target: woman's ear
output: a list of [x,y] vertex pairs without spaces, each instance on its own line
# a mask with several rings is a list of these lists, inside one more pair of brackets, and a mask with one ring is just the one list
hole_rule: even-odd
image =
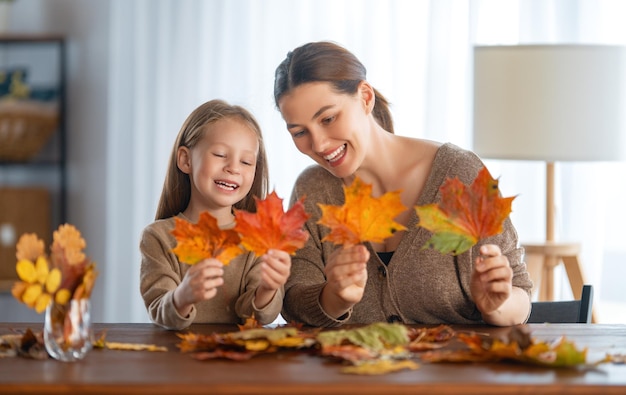
[[183,173],[188,174],[191,172],[191,153],[188,147],[180,146],[177,151],[177,166]]
[[368,82],[364,80],[359,83],[358,92],[366,110],[366,113],[369,114],[373,111],[375,104],[375,93],[374,89]]

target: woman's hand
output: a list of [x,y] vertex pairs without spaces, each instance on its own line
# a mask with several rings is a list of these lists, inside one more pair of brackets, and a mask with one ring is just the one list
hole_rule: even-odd
[[320,302],[325,312],[332,317],[340,317],[350,310],[349,309],[362,299],[367,279],[367,262],[371,254],[363,244],[350,246],[344,246],[338,249],[331,254],[325,268],[326,284],[320,297]]
[[255,298],[255,304],[256,308],[261,309],[265,307],[272,299],[279,288],[285,284],[289,276],[291,267],[291,257],[287,252],[279,250],[269,250],[266,254],[261,257],[261,282],[256,291]]
[[500,248],[496,245],[482,245],[480,249],[481,256],[476,258],[471,277],[471,293],[475,303],[485,322],[492,325],[509,326],[523,323],[530,313],[530,298],[527,292],[520,288],[512,285],[513,272],[507,257],[501,254]]
[[209,258],[191,266],[184,276],[183,280],[174,291],[174,304],[180,315],[184,317],[188,315],[193,305],[199,301],[212,299],[217,293],[217,288],[224,284],[223,273],[223,264],[215,258]]
[[480,247],[481,256],[476,258],[471,278],[471,293],[475,303],[483,315],[495,312],[510,297],[512,290],[512,282],[513,272],[511,268],[507,257],[501,254],[500,248],[496,245],[489,244]]
[[475,260],[471,278],[470,288],[473,299],[485,322],[496,325],[509,325],[518,324],[522,322],[529,307],[519,302],[528,299],[520,289],[516,289],[514,297],[512,297],[513,291],[512,281],[513,273],[507,257],[502,254],[500,248],[496,245],[488,244],[480,247],[480,256]]

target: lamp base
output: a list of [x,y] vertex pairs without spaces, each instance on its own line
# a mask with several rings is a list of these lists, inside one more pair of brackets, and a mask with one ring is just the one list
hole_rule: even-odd
[[[548,241],[547,242],[535,244],[529,243],[521,245],[525,250],[527,267],[530,275],[535,284],[533,291],[537,290],[537,282],[539,279],[539,288],[538,301],[549,301],[554,300],[554,269],[562,262],[565,268],[573,295],[575,299],[580,299],[583,285],[585,282],[581,263],[579,259],[580,249],[580,243],[560,243]],[[592,322],[597,322],[595,311],[596,310],[592,309]]]

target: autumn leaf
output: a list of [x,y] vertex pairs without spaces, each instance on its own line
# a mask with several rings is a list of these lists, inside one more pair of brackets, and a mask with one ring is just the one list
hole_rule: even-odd
[[263,326],[258,322],[254,316],[255,315],[253,315],[245,319],[244,324],[239,324],[237,325],[240,331],[241,330],[242,331],[247,329],[262,328]]
[[177,240],[177,246],[171,251],[176,254],[180,261],[188,264],[193,265],[204,259],[211,258],[215,258],[222,262],[224,265],[228,265],[233,258],[244,252],[239,245],[240,241],[240,237],[236,231],[232,229],[221,230],[218,226],[217,221],[212,215],[207,212],[202,212],[199,217],[198,224],[193,224],[178,217],[174,217],[175,223],[175,227],[171,232]]
[[245,361],[249,360],[258,354],[257,352],[246,350],[217,349],[209,352],[194,352],[191,357],[200,361],[208,360],[221,359],[226,359],[234,361]]
[[406,230],[404,226],[396,222],[394,218],[406,209],[400,198],[400,191],[388,192],[378,198],[372,197],[372,185],[363,182],[357,177],[350,186],[344,186],[345,203],[341,206],[318,204],[322,211],[322,217],[317,223],[329,227],[332,231],[321,241],[329,241],[335,244],[355,245],[367,241],[378,243],[383,241],[397,231]]
[[254,252],[256,256],[261,256],[271,249],[281,250],[293,255],[298,249],[303,247],[310,235],[302,228],[309,216],[304,210],[303,197],[285,213],[283,209],[282,199],[273,191],[263,201],[255,197],[257,209],[256,213],[251,213],[241,210],[235,210],[236,225],[234,230],[240,233],[242,246],[250,251]]
[[166,352],[168,351],[167,347],[163,346],[158,346],[154,344],[131,343],[115,342],[105,342],[105,348],[113,350],[136,351],[141,351],[162,352]]
[[[246,360],[261,353],[273,353],[283,349],[296,349],[309,348],[315,345],[315,339],[313,335],[301,332],[298,328],[287,326],[270,328],[240,325],[240,330],[231,332],[206,334],[188,333],[176,335],[183,340],[177,346],[182,352],[194,354],[194,358],[201,360],[224,358],[236,360]],[[247,324],[253,324],[249,320]]]
[[86,257],[82,250],[87,246],[79,231],[73,225],[67,224],[62,224],[53,234],[53,248],[57,247],[62,250],[66,260],[69,265],[83,264]]
[[408,328],[404,325],[396,323],[392,324],[384,322],[378,322],[361,327],[352,329],[345,329],[320,332],[317,336],[317,340],[321,346],[322,354],[326,354],[326,351],[335,352],[337,346],[343,346],[350,345],[354,346],[356,353],[360,350],[365,350],[365,353],[358,353],[365,359],[370,359],[382,355],[401,355],[405,354],[405,348],[410,342]]
[[112,350],[137,351],[165,352],[169,350],[164,346],[160,346],[153,344],[136,343],[116,342],[112,342],[106,341],[106,331],[103,331],[98,338],[92,341],[92,347],[100,349],[106,348]]
[[448,325],[441,324],[440,326],[429,328],[410,328],[408,333],[410,341],[408,345],[408,349],[413,352],[418,352],[442,348],[448,344],[450,340],[456,336],[456,332]]
[[271,343],[284,339],[285,337],[298,335],[298,329],[293,327],[269,328],[262,327],[260,328],[252,328],[229,333],[227,338],[234,340],[249,340],[262,339],[267,340]]
[[18,261],[24,260],[31,261],[36,261],[40,257],[44,256],[44,244],[43,240],[39,239],[36,234],[32,233],[24,233],[20,238],[16,246],[16,257]]
[[0,359],[7,357],[23,357],[31,359],[44,360],[49,359],[49,355],[46,350],[42,332],[33,332],[31,328],[27,328],[24,333],[13,333],[0,335]]
[[14,297],[36,311],[38,313],[42,313],[46,308],[59,288],[61,281],[61,272],[59,268],[54,268],[50,270],[48,259],[44,256],[43,245],[43,241],[39,240],[34,234],[25,234],[20,237],[16,246],[16,256],[18,259],[16,266],[16,271],[21,282],[15,282],[11,290]]
[[381,375],[406,369],[415,370],[419,368],[418,364],[409,360],[398,360],[378,359],[380,360],[367,361],[354,366],[346,366],[341,369],[341,373],[363,375]]
[[186,333],[177,333],[177,335],[182,341],[176,345],[183,353],[202,352],[214,351],[224,344],[221,341],[223,335],[217,333],[207,334],[203,334],[191,332]]
[[420,220],[418,225],[434,233],[434,234],[423,248],[431,247],[445,254],[450,253],[457,255],[466,251],[476,244],[479,240],[501,233],[503,228],[503,223],[510,213],[512,201],[515,197],[502,198],[498,186],[498,180],[493,179],[487,169],[483,167],[471,185],[466,187],[457,177],[449,179],[440,187],[441,201],[437,203],[414,207]]
[[585,365],[587,360],[587,349],[578,349],[573,342],[563,337],[555,344],[549,344],[540,342],[531,344],[523,353],[523,357],[529,361],[536,364],[557,367],[567,367]]
[[587,362],[587,348],[578,349],[573,342],[563,337],[556,342],[547,342],[538,340],[532,337],[526,325],[513,326],[507,335],[501,338],[496,338],[476,333],[458,333],[458,339],[467,346],[467,349],[436,351],[426,353],[421,355],[421,359],[426,362],[490,362],[509,361],[526,364],[555,368],[571,368],[575,367],[590,368],[607,361],[606,359],[591,363]]

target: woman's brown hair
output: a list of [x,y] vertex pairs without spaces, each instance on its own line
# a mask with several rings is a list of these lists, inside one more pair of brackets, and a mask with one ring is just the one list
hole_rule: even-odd
[[[366,80],[366,68],[353,54],[344,48],[332,42],[324,41],[308,43],[290,51],[275,71],[274,94],[275,104],[278,109],[280,99],[292,90],[302,84],[312,82],[328,82],[339,92],[352,95],[356,94],[360,82]],[[393,121],[387,99],[375,89],[375,106],[373,112],[374,117],[381,126],[390,133],[394,133]]]

